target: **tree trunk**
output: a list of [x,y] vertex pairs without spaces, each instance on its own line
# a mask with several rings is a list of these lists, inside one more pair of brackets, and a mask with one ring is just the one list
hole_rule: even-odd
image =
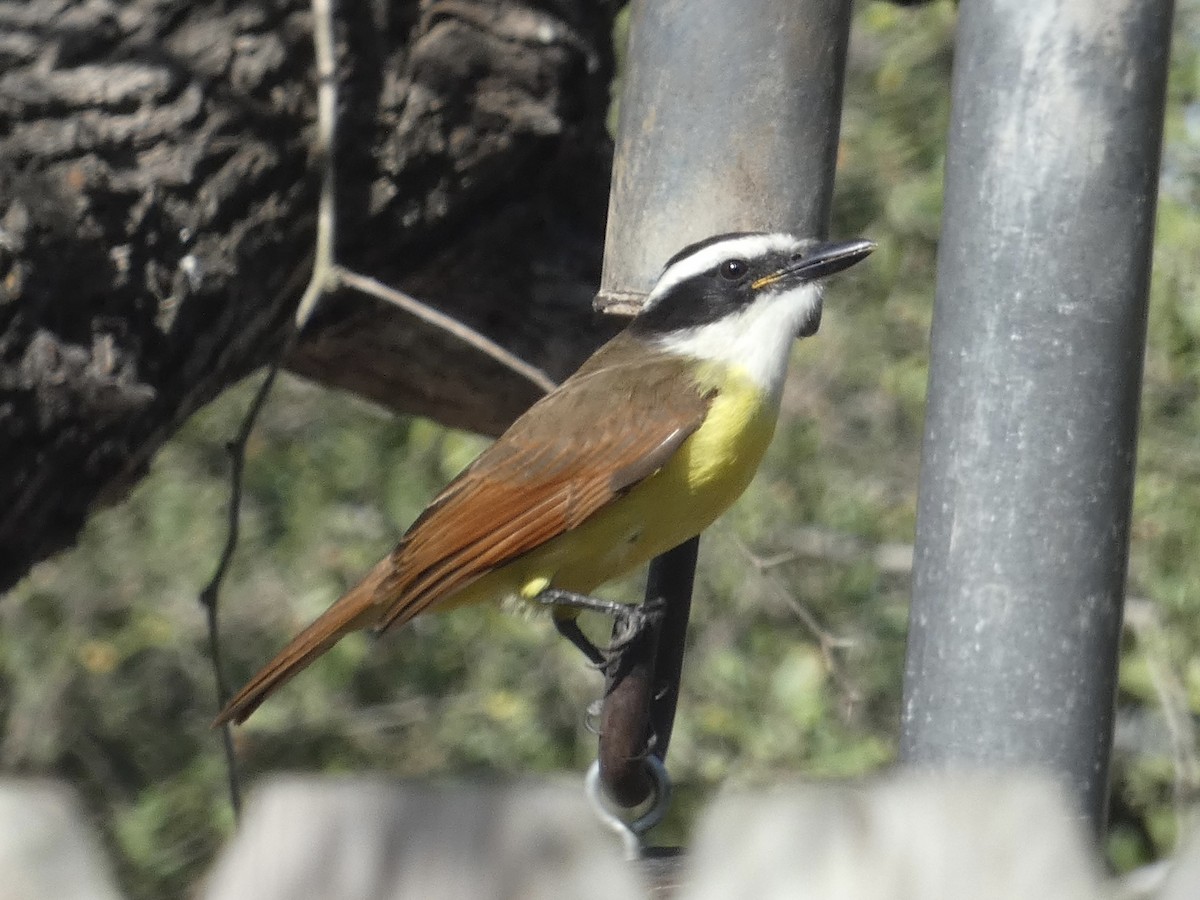
[[[311,267],[318,179],[310,151],[316,113],[311,18],[307,0],[18,0],[0,3],[0,513],[0,590],[12,585],[36,561],[72,542],[91,507],[120,498],[143,473],[152,454],[193,411],[279,352]],[[479,330],[555,378],[567,373],[614,328],[591,314],[590,302],[598,277],[611,148],[604,126],[611,73],[612,4],[593,0],[443,0],[420,2],[338,3],[335,9],[340,100],[337,154],[339,262],[405,291]],[[287,364],[306,377],[453,425],[495,434],[538,395],[528,382],[453,337],[378,301],[344,290],[323,300]]]

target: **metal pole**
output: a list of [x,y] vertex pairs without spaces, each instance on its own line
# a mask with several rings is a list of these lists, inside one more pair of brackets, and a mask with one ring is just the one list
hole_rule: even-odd
[[[836,153],[849,16],[849,0],[633,0],[627,68],[624,79],[601,289],[596,302],[601,309],[632,312],[652,285],[665,261],[685,244],[725,231],[784,229],[823,237],[826,231]],[[601,773],[611,795],[630,805],[645,796],[649,785],[641,764],[648,732],[655,734],[654,752],[663,759],[670,738],[697,547],[693,540],[653,562],[647,593],[669,598],[657,650],[638,648],[610,684],[601,723]]]
[[783,229],[824,236],[827,226],[837,145],[850,7],[848,0],[635,0],[631,9],[628,67],[623,85],[599,305],[607,309],[620,300],[636,301],[649,290],[666,260],[686,244],[722,231]]
[[901,757],[914,765],[1039,768],[1058,777],[1097,830],[1104,822],[1128,540],[1152,239],[1172,9],[1171,0],[963,0],[959,12],[945,199],[932,339],[930,382],[919,497],[913,594],[902,720]]

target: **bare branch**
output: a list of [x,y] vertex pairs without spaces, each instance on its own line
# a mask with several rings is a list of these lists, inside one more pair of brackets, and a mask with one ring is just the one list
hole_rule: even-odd
[[[227,447],[230,458],[230,493],[226,541],[216,570],[199,598],[206,611],[210,653],[217,693],[218,709],[223,708],[231,693],[223,674],[219,625],[219,592],[235,553],[240,535],[240,518],[246,445],[276,379],[281,363],[293,346],[299,331],[307,321],[316,304],[335,278],[334,242],[336,219],[335,170],[336,104],[337,98],[334,59],[332,9],[330,0],[312,0],[314,45],[318,79],[317,134],[312,154],[322,169],[312,275],[297,308],[294,327],[272,361],[244,417],[236,437]],[[221,725],[231,805],[236,817],[240,815],[241,805],[240,773],[230,723]]]
[[[293,348],[299,334],[323,296],[343,284],[386,301],[442,329],[526,378],[546,393],[556,385],[547,375],[471,328],[374,279],[348,271],[337,264],[334,251],[336,235],[336,184],[337,90],[331,0],[312,0],[314,45],[318,80],[317,131],[312,155],[322,170],[312,274],[295,312],[295,325],[270,365],[235,438],[228,446],[231,462],[227,540],[214,575],[199,597],[206,610],[210,650],[220,709],[231,695],[222,672],[218,615],[220,587],[232,561],[239,539],[239,526],[246,444],[277,376],[281,362]],[[230,723],[222,726],[231,802],[236,816],[240,813],[241,801],[240,780]]]
[[297,330],[303,329],[322,295],[331,290],[336,282],[334,248],[336,229],[336,167],[337,93],[331,0],[312,0],[315,59],[317,71],[317,132],[312,155],[321,169],[321,185],[318,203],[313,269],[310,280],[298,305],[295,315]]
[[858,704],[862,697],[862,690],[850,680],[836,656],[834,651],[851,648],[858,644],[855,640],[837,635],[825,628],[813,612],[790,593],[777,577],[769,571],[773,560],[761,561],[741,539],[735,539],[735,545],[754,567],[777,600],[789,608],[816,640],[826,670],[838,685],[848,705]]
[[1178,833],[1184,834],[1194,815],[1195,802],[1200,789],[1200,741],[1191,715],[1187,689],[1179,675],[1169,664],[1169,643],[1165,626],[1154,603],[1146,599],[1131,597],[1126,600],[1125,627],[1135,635],[1143,650],[1149,676],[1169,735],[1174,774],[1173,797]]
[[803,559],[814,559],[826,562],[846,564],[869,559],[882,574],[907,576],[911,573],[913,550],[912,545],[898,542],[887,542],[872,546],[856,536],[814,527],[796,529],[789,537],[790,549],[761,557],[745,547],[747,558],[760,572]]
[[[206,611],[210,652],[216,688],[218,708],[223,708],[231,693],[223,674],[219,630],[219,591],[234,557],[240,534],[240,512],[246,447],[256,421],[270,392],[279,370],[281,355],[271,364],[248,409],[236,436],[226,447],[230,458],[230,492],[226,541],[213,576],[202,591],[199,598]],[[240,815],[241,805],[240,775],[230,726],[227,722],[222,728],[222,733],[231,803],[235,816]]]
[[489,339],[460,322],[436,311],[412,297],[390,288],[376,280],[350,271],[337,264],[334,251],[336,232],[336,186],[337,90],[331,0],[312,0],[315,53],[318,81],[317,134],[312,154],[322,169],[312,276],[294,314],[297,330],[302,330],[322,296],[343,284],[386,301],[446,331],[521,375],[547,393],[556,386],[548,376]]
[[468,326],[422,303],[415,298],[389,287],[374,279],[337,267],[337,281],[362,292],[386,301],[427,322],[439,327],[520,375],[547,393],[555,388],[555,382],[544,373]]

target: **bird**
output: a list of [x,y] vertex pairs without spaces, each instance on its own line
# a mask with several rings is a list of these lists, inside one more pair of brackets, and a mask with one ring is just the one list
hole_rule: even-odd
[[600,665],[607,657],[584,636],[576,621],[580,610],[593,609],[619,616],[627,606],[591,596],[600,584],[627,573],[707,528],[749,485],[773,435],[794,340],[815,334],[820,323],[824,280],[864,259],[877,246],[866,238],[831,243],[784,232],[730,232],[689,244],[668,260],[635,317],[562,383],[535,403],[436,496],[403,535],[395,549],[263,667],[220,711],[213,726],[243,722],[269,695],[351,631],[395,629],[422,613],[511,598],[550,608],[556,628]]

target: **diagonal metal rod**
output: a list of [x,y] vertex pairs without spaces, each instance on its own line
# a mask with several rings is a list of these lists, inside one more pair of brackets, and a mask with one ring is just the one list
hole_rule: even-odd
[[651,563],[645,594],[646,601],[664,600],[664,615],[656,628],[646,630],[621,651],[606,676],[605,698],[600,721],[599,750],[600,775],[609,795],[624,807],[631,808],[643,803],[651,793],[652,781],[644,760],[649,752],[665,762],[677,704],[699,541],[696,537],[658,557]]

